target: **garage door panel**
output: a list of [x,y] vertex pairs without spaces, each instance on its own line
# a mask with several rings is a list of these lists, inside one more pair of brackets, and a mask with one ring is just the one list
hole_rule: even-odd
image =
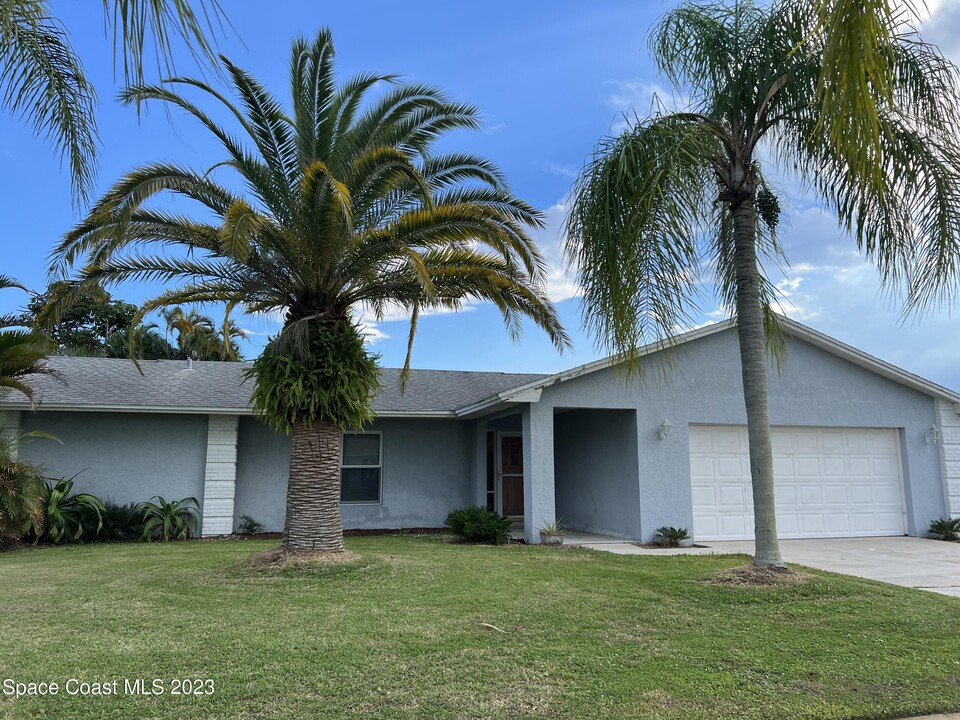
[[[897,436],[894,430],[818,428],[773,428],[773,434],[778,531],[781,538],[889,535],[903,534],[903,521]],[[753,537],[753,514],[746,429],[727,426],[692,426],[690,432],[695,537],[702,540],[746,539]]]
[[801,478],[805,478],[813,477],[818,478],[823,475],[819,458],[813,457],[797,457],[795,461],[796,471],[797,476]]
[[715,476],[714,458],[706,457],[693,457],[691,460],[691,473],[694,478],[711,478]]
[[799,534],[799,524],[797,515],[794,512],[789,514],[777,514],[777,519],[778,533],[794,535]]
[[728,487],[719,487],[719,497],[718,504],[720,508],[727,507],[737,508],[746,506],[745,488],[741,486]]
[[826,505],[845,506],[849,504],[849,500],[846,486],[842,485],[829,485],[824,487],[824,500]]
[[779,456],[775,455],[774,460],[774,471],[776,477],[794,477],[796,474],[794,459],[788,456]]
[[713,434],[712,441],[713,449],[721,452],[726,451],[738,452],[746,448],[746,441],[744,434],[735,430],[717,429]]
[[721,533],[725,536],[732,535],[745,536],[748,532],[748,526],[746,520],[743,516],[737,515],[733,516],[729,515],[725,515],[720,518]]
[[801,533],[805,536],[824,536],[826,529],[825,519],[823,513],[803,513],[800,517],[800,525]]
[[844,460],[842,457],[824,457],[822,460],[822,468],[824,476],[843,478],[846,474]]

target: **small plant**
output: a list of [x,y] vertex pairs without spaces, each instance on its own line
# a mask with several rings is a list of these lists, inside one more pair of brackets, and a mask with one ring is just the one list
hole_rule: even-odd
[[239,521],[239,532],[242,534],[255,534],[261,532],[263,529],[263,525],[250,516],[245,514],[240,516]]
[[566,529],[560,521],[555,521],[544,524],[539,530],[541,542],[542,544],[552,546],[559,546],[563,545]]
[[654,543],[670,547],[679,547],[683,541],[689,539],[689,535],[687,529],[683,528],[677,528],[670,526],[665,526],[657,529],[654,539]]
[[554,522],[546,523],[540,529],[541,533],[553,535],[565,535],[566,528],[559,520]]
[[942,517],[937,520],[931,522],[928,532],[928,537],[932,539],[951,541],[955,541],[960,540],[960,518],[947,519]]
[[38,533],[34,544],[45,540],[53,543],[82,541],[83,535],[98,534],[102,526],[103,502],[94,495],[87,493],[73,493],[74,480],[72,478],[46,482],[42,493],[44,514],[42,531]]
[[195,497],[189,497],[178,500],[166,501],[162,496],[154,496],[155,502],[146,501],[137,505],[136,509],[143,513],[144,523],[141,538],[145,540],[157,539],[166,542],[175,539],[187,539],[194,535],[199,520],[198,503]]
[[483,543],[498,545],[503,544],[507,539],[511,520],[494,511],[482,506],[472,506],[452,511],[447,516],[445,524],[456,535],[466,542]]

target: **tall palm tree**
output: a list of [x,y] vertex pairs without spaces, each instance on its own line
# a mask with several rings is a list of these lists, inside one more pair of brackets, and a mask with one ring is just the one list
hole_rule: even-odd
[[167,333],[177,332],[177,347],[179,356],[184,359],[190,356],[198,337],[205,334],[214,334],[214,327],[212,319],[192,308],[186,311],[181,307],[177,306],[163,312],[162,316],[167,328]]
[[[0,0],[0,107],[12,114],[21,116],[33,126],[35,134],[45,137],[59,154],[68,158],[74,192],[82,200],[90,191],[96,162],[97,134],[95,116],[96,92],[84,73],[82,61],[75,53],[67,30],[52,11],[48,0]],[[102,0],[104,20],[114,31],[115,51],[121,58],[125,78],[142,81],[144,57],[152,40],[158,63],[168,68],[172,65],[172,39],[180,38],[195,58],[215,60],[212,39],[224,17],[217,0],[109,0]]]
[[762,5],[742,1],[731,5],[686,3],[666,15],[651,33],[652,52],[663,73],[693,100],[690,109],[648,117],[619,137],[604,140],[577,182],[567,228],[567,251],[582,280],[585,323],[610,349],[636,361],[635,347],[651,339],[664,340],[687,319],[706,267],[715,273],[717,292],[736,315],[747,422],[755,514],[756,564],[783,566],[777,541],[772,456],[767,397],[767,339],[776,328],[775,292],[762,271],[761,260],[781,256],[775,235],[780,203],[763,178],[768,158],[798,175],[837,214],[863,254],[877,266],[884,283],[906,288],[907,308],[919,308],[949,297],[960,273],[960,153],[956,133],[960,120],[956,67],[916,36],[895,38],[879,48],[890,67],[893,104],[884,96],[867,95],[878,105],[882,131],[881,153],[869,167],[852,160],[860,150],[856,142],[840,146],[823,134],[818,92],[823,70],[823,45],[812,45],[819,16],[814,2],[794,0]]
[[[224,58],[223,65],[238,103],[196,79],[174,78],[165,86],[135,85],[122,96],[129,103],[158,100],[181,109],[202,123],[222,145],[226,158],[217,166],[236,171],[246,192],[241,195],[214,180],[214,171],[160,163],[138,168],[116,183],[54,252],[61,270],[83,261],[78,285],[156,279],[176,285],[143,305],[142,313],[179,304],[221,302],[254,313],[281,313],[284,328],[255,363],[254,409],[274,429],[292,434],[284,546],[289,549],[342,550],[339,465],[340,430],[362,426],[373,418],[371,398],[379,386],[376,362],[366,351],[355,321],[363,309],[377,317],[397,306],[411,313],[406,370],[419,314],[434,307],[457,308],[468,297],[493,302],[515,336],[528,316],[562,349],[570,343],[542,289],[544,263],[526,228],[542,226],[541,214],[511,194],[501,173],[488,160],[470,154],[433,152],[434,141],[449,130],[478,127],[477,112],[472,106],[451,101],[431,85],[398,83],[393,75],[362,74],[337,87],[334,75],[334,46],[326,29],[312,41],[294,41],[290,64],[291,108],[286,108],[249,74]],[[196,202],[214,222],[147,207],[147,201],[161,193]],[[236,124],[236,135],[177,90],[198,91]],[[368,98],[377,85],[385,88],[379,99]]]

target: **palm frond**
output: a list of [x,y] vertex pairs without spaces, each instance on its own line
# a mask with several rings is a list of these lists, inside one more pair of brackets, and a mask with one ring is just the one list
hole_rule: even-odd
[[35,133],[45,138],[69,164],[74,198],[78,204],[88,197],[96,171],[97,131],[95,117],[96,93],[85,75],[82,63],[72,48],[65,28],[49,11],[46,2],[25,2],[18,0],[4,0],[0,5],[0,107],[31,122]]

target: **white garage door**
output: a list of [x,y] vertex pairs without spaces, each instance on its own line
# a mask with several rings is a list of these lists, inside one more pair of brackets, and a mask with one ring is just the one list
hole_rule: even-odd
[[[784,538],[903,535],[904,529],[897,434],[895,430],[849,428],[773,428],[773,444],[778,536]],[[722,540],[749,539],[753,537],[753,508],[746,427],[734,426],[691,426],[689,434],[694,524],[694,537],[698,540]]]

